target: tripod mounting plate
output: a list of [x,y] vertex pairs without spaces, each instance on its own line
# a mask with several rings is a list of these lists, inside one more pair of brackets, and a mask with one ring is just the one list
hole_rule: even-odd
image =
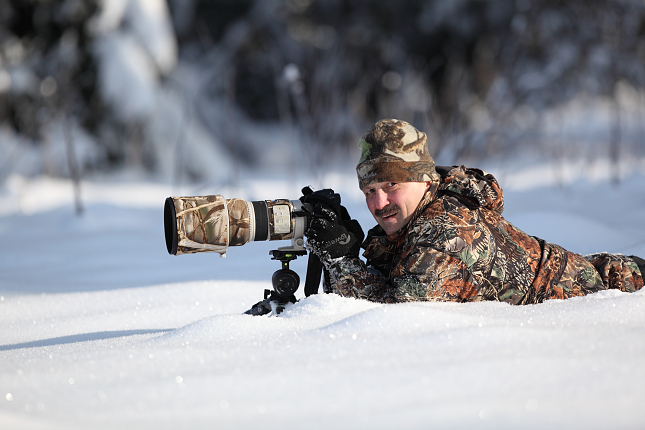
[[278,260],[283,262],[283,263],[287,262],[294,260],[299,256],[303,256],[307,254],[306,250],[302,250],[285,248],[280,248],[282,249],[272,250],[268,252],[272,256],[272,260]]

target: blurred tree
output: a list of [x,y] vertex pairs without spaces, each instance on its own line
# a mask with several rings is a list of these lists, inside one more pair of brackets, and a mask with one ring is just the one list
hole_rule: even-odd
[[[286,140],[292,161],[318,166],[353,148],[362,132],[380,117],[404,118],[428,133],[431,152],[449,162],[466,157],[482,157],[534,148],[562,157],[579,151],[580,145],[595,145],[617,161],[625,152],[643,154],[643,89],[645,82],[645,4],[640,0],[601,1],[515,0],[399,0],[168,0],[178,47],[178,63],[167,36],[151,37],[159,26],[144,25],[147,18],[164,14],[163,1],[121,0],[9,0],[0,11],[0,124],[26,137],[26,145],[42,145],[45,127],[54,117],[72,118],[97,141],[97,150],[78,155],[86,168],[107,169],[130,162],[158,172],[180,163],[188,176],[196,178],[213,175],[212,163],[230,157],[240,164],[257,165],[269,158],[266,125],[277,124],[281,134],[270,141]],[[212,149],[224,145],[226,153]]]
[[78,1],[10,0],[3,5],[0,15],[0,79],[4,84],[0,93],[0,114],[17,132],[25,135],[37,142],[42,138],[43,126],[51,116],[76,114],[84,126],[91,130],[97,127],[98,113],[103,107],[97,97],[96,68],[90,50],[91,38],[85,30],[86,21],[96,12],[97,6],[96,0]]

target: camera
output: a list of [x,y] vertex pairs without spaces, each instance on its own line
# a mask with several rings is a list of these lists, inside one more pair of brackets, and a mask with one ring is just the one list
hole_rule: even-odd
[[[291,246],[281,247],[269,252],[273,260],[279,260],[282,268],[274,273],[272,279],[273,290],[265,289],[263,301],[259,302],[245,313],[253,315],[263,315],[273,310],[267,303],[277,303],[277,313],[281,312],[286,304],[296,302],[295,293],[299,287],[300,279],[297,273],[289,268],[289,263],[299,256],[307,255],[303,238],[310,219],[313,215],[312,209],[315,204],[324,204],[338,215],[349,217],[345,208],[340,205],[340,195],[328,188],[314,192],[308,186],[302,189],[303,197],[298,200],[279,199],[273,200],[247,201],[240,199],[226,199],[220,195],[177,197],[167,197],[164,206],[164,225],[166,245],[169,253],[175,255],[203,252],[215,252],[224,257],[229,246],[240,246],[253,241],[291,240]],[[317,293],[323,270],[323,265],[318,257],[311,253],[308,259],[305,287],[305,296]],[[330,283],[325,276],[324,282],[326,286]]]
[[216,252],[224,257],[229,246],[241,246],[252,241],[292,240],[292,245],[290,249],[294,251],[304,251],[304,233],[308,223],[307,214],[301,201],[284,199],[253,201],[248,201],[236,198],[226,199],[220,195],[206,195],[208,196],[167,197],[164,207],[164,224],[166,245],[169,253],[175,255],[203,252]]

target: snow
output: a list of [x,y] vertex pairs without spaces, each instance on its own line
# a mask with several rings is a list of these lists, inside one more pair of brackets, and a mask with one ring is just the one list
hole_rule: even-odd
[[[343,201],[366,229],[373,224],[357,189],[353,174],[334,173],[302,184],[249,174],[237,185],[215,189],[179,188],[130,176],[96,178],[80,184],[85,211],[81,218],[74,213],[72,184],[68,180],[11,176],[0,189],[0,371],[0,428],[5,429],[179,429],[224,428],[315,429],[344,428],[624,429],[645,428],[645,291],[630,294],[608,291],[581,298],[515,307],[502,303],[416,303],[385,305],[321,294],[302,299],[277,317],[253,317],[242,314],[270,287],[270,276],[280,265],[269,258],[268,251],[287,242],[259,242],[229,249],[227,259],[213,254],[168,256],[163,237],[163,203],[166,196],[214,193],[254,200],[297,197],[300,186],[332,186],[343,195]],[[620,186],[570,173],[560,185],[539,186],[549,169],[530,165],[518,171],[486,169],[499,177],[506,194],[506,217],[524,230],[578,252],[610,251],[645,256],[645,178],[639,169],[624,171]],[[307,258],[301,258],[291,265],[304,279]]]

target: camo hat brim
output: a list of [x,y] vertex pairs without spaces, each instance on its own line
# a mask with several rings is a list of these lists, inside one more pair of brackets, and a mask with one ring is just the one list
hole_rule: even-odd
[[426,134],[419,131],[410,124],[404,121],[393,119],[385,119],[377,122],[363,135],[359,142],[361,156],[356,169],[359,183],[361,189],[370,184],[382,182],[419,182],[436,181],[440,178],[435,169],[435,163],[428,152]]

